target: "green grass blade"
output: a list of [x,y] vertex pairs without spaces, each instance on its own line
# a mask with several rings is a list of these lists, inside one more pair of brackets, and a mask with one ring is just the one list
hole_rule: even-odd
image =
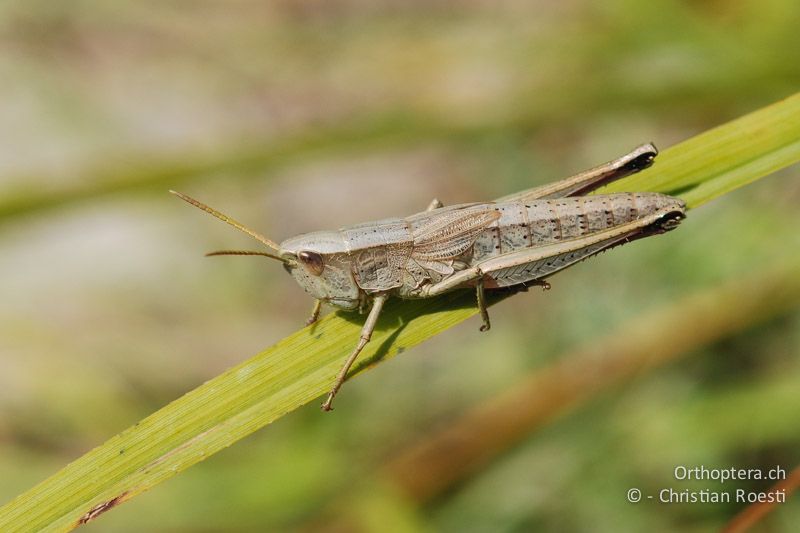
[[[204,384],[86,454],[49,479],[0,509],[0,531],[51,529],[57,531],[70,529],[91,516],[93,509],[107,509],[144,491],[324,393],[359,335],[360,317],[335,314],[324,318],[317,325],[298,331],[263,352]],[[377,360],[389,358],[474,314],[472,295],[454,294],[442,299],[388,303],[357,369],[361,370]]]
[[[259,354],[206,383],[76,460],[48,479],[0,508],[0,531],[67,530],[96,517],[327,392],[340,365],[358,338],[362,317],[333,313],[311,328],[302,329]],[[679,191],[692,207],[800,160],[800,95],[794,96],[700,135],[664,151],[654,168],[614,185],[613,190],[636,190]],[[373,363],[387,359],[476,314],[472,293],[457,293],[433,300],[389,302],[371,340],[354,372],[361,372]]]
[[697,207],[725,193],[747,184],[771,173],[800,161],[800,93],[703,133],[669,148],[659,155],[653,167],[630,178],[614,183],[601,192],[622,191],[657,191],[676,194],[685,199],[690,207]]

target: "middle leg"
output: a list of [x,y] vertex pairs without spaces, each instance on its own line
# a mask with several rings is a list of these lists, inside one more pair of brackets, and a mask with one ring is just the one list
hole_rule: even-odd
[[482,332],[488,331],[491,327],[490,321],[486,305],[483,276],[477,280],[476,288],[477,304],[483,322],[480,328],[481,333]]
[[438,198],[434,198],[429,204],[427,208],[426,207],[426,211],[430,211],[443,207],[444,205]]

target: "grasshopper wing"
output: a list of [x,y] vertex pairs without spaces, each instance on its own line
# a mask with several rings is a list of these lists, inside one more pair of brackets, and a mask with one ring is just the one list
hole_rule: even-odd
[[437,211],[427,217],[412,231],[413,245],[412,258],[425,263],[431,263],[451,260],[466,252],[474,243],[482,231],[501,217],[500,212],[494,209],[491,204],[481,204],[464,208],[457,206],[444,212]]

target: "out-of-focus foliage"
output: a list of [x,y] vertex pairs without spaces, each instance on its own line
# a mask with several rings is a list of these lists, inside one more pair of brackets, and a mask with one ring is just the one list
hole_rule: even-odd
[[[198,252],[247,242],[226,227],[198,220],[163,192],[177,183],[277,239],[303,231],[418,211],[435,195],[449,203],[494,197],[588,167],[648,139],[665,146],[796,91],[799,5],[784,1],[686,2],[602,2],[417,3],[413,2],[7,2],[0,8],[0,297],[0,499],[6,500],[170,400],[297,328],[311,304],[279,268],[253,260],[201,260]],[[469,322],[348,385],[333,416],[323,416],[310,406],[86,527],[98,531],[288,529],[315,522],[332,497],[376,481],[385,461],[472,405],[502,392],[523,373],[547,366],[569,349],[685,294],[740,278],[795,257],[800,244],[797,169],[791,169],[693,212],[678,232],[608,253],[555,278],[553,291],[517,297],[494,308],[492,333],[480,336]],[[630,486],[676,486],[670,468],[684,463],[742,467],[798,464],[798,437],[788,405],[799,376],[800,316],[795,312],[705,347],[682,362],[647,373],[546,427],[437,500],[418,507],[399,497],[360,497],[357,505],[332,512],[370,525],[453,530],[526,530],[533,527],[587,530],[710,528],[724,524],[740,505],[629,505],[623,497]],[[775,530],[790,531],[800,509],[790,501],[768,519]]]
[[[331,382],[358,336],[362,321],[350,313],[333,313],[285,338],[259,354],[224,372],[105,442],[0,509],[0,529],[70,530],[133,498],[329,391]],[[528,379],[522,393],[509,392],[477,410],[478,416],[467,415],[436,437],[424,439],[418,449],[426,450],[393,463],[390,476],[396,486],[421,503],[430,500],[534,431],[543,421],[609,386],[630,378],[632,372],[674,359],[792,309],[800,305],[800,265],[790,264],[745,278],[677,302],[645,319],[626,321],[608,342],[596,338],[588,356],[568,357]],[[800,93],[675,145],[660,156],[658,170],[648,169],[631,178],[611,184],[615,190],[679,191],[693,208],[800,160]],[[369,342],[353,369],[353,374],[405,351],[478,313],[472,291],[459,291],[442,297],[413,301],[392,300],[382,312]],[[489,303],[497,303],[510,293],[489,292]],[[600,371],[585,373],[599,362]]]

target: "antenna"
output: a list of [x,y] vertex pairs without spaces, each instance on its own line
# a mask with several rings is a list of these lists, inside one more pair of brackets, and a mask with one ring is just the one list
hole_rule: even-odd
[[219,251],[209,252],[205,254],[206,257],[215,256],[226,255],[249,256],[264,256],[270,258],[276,259],[285,263],[289,261],[276,255],[264,252],[253,251],[235,250],[221,250]]
[[[228,216],[210,207],[203,203],[177,191],[171,190],[169,192],[175,195],[190,204],[204,211],[221,220],[247,234],[278,252],[281,248],[273,241],[258,233],[248,228],[242,224]],[[283,261],[283,259],[276,256],[269,256]],[[237,254],[240,255],[255,255],[253,254]]]

